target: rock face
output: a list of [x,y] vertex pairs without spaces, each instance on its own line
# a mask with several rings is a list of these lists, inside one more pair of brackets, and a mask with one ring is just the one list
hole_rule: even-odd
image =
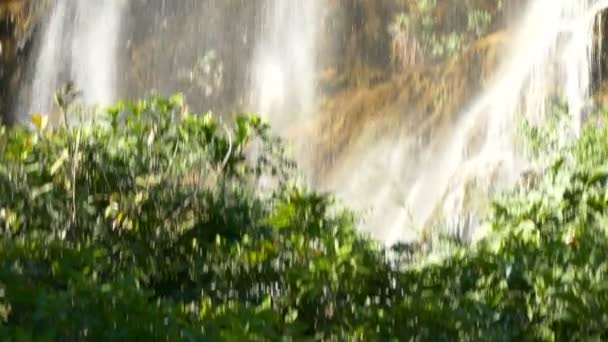
[[24,74],[25,61],[30,41],[34,31],[44,14],[45,9],[48,8],[49,0],[0,0],[0,117],[7,121],[7,115],[8,109],[18,90]]
[[[185,0],[177,2],[168,2],[164,0],[134,0],[129,2],[129,20],[125,22],[124,53],[122,57],[120,90],[116,91],[126,97],[139,97],[154,91],[163,94],[178,90],[183,91],[198,110],[211,109],[217,111],[245,110],[244,92],[249,85],[248,62],[252,56],[264,9],[271,0]],[[499,25],[500,20],[495,20],[503,9],[498,7],[493,0],[467,0],[464,6],[460,0],[448,0],[428,8],[413,0],[323,0],[321,36],[318,60],[321,92],[330,96],[338,91],[370,86],[391,79],[394,74],[402,71],[395,67],[396,55],[394,40],[395,32],[389,29],[403,13],[411,26],[406,29],[425,38],[420,40],[425,50],[434,49],[434,57],[426,56],[421,61],[435,63],[443,59],[436,56],[447,53],[438,51],[445,48],[447,38],[454,32],[466,30],[468,24],[467,13],[472,8],[492,17],[493,26]],[[15,88],[24,85],[24,70],[29,50],[28,42],[52,0],[0,0],[0,79],[5,108],[15,96]],[[470,37],[458,37],[457,45],[465,45]],[[491,31],[493,27],[481,27],[481,31]]]
[[0,78],[2,86],[0,89],[0,114],[5,107],[5,100],[7,97],[7,82],[10,78],[9,71],[13,66],[16,58],[18,41],[17,42],[18,23],[24,15],[26,4],[25,0],[0,0]]
[[124,40],[130,43],[125,47],[123,66],[125,78],[121,83],[125,86],[120,92],[126,96],[136,98],[154,92],[166,95],[177,91],[184,92],[190,105],[199,111],[211,110],[217,112],[231,111],[240,104],[249,81],[247,77],[248,63],[252,58],[260,15],[265,0],[236,0],[232,1],[204,0],[183,0],[177,1],[151,0],[132,1],[129,5],[130,19],[124,30],[128,35]]
[[501,7],[494,1],[481,0],[459,1],[445,0],[425,9],[418,1],[329,1],[336,6],[331,8],[328,20],[336,20],[340,25],[326,23],[326,27],[331,28],[327,46],[330,51],[320,77],[321,91],[324,95],[319,117],[303,134],[318,137],[313,164],[325,180],[340,176],[340,170],[334,167],[341,164],[345,170],[354,167],[347,160],[376,139],[392,133],[395,137],[408,136],[419,141],[409,144],[413,149],[430,150],[430,144],[452,126],[458,112],[476,93],[484,88],[496,69],[503,46],[508,39],[506,23],[516,7],[515,0]]
[[[405,114],[397,108],[409,107],[407,115],[416,118],[423,136],[429,136],[429,129],[453,119],[438,114],[452,111],[483,85],[497,59],[497,49],[507,37],[502,33],[507,20],[521,12],[521,6],[529,1],[461,0],[430,1],[402,0],[323,0],[318,62],[318,86],[324,100],[319,111],[328,113],[322,126],[334,125],[332,144],[323,144],[339,150],[347,148],[364,123],[379,112],[385,113],[386,122],[391,125]],[[154,92],[163,94],[182,90],[197,111],[210,109],[219,112],[249,109],[244,98],[250,82],[248,70],[253,53],[264,7],[270,0],[133,0],[129,2],[129,20],[125,22],[119,92],[124,97],[136,98]],[[17,89],[23,85],[30,40],[52,0],[0,0],[0,114],[6,114]],[[335,154],[336,149],[321,154],[319,158]],[[597,75],[606,74],[598,70]]]

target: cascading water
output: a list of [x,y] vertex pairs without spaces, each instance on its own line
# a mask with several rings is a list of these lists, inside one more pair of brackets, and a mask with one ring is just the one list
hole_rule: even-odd
[[77,0],[77,11],[76,20],[72,34],[72,76],[76,86],[82,90],[83,99],[86,103],[107,104],[115,100],[117,84],[117,56],[121,34],[121,28],[123,8],[125,2],[121,0],[97,0],[93,2],[89,0]]
[[[241,32],[244,46],[241,56],[220,55],[222,61],[239,60],[238,72],[245,70],[250,76],[227,75],[226,86],[236,88],[228,82],[233,80],[250,79],[247,109],[268,115],[278,132],[294,124],[297,118],[304,118],[313,112],[315,100],[316,44],[320,16],[318,0],[301,2],[292,1],[261,0],[254,5],[241,3],[245,13],[262,19],[252,28],[248,18],[236,19],[243,26],[233,30],[220,19],[229,16],[234,6],[221,1],[187,1],[177,4],[154,0],[146,3],[144,7],[151,18],[136,17],[138,24],[147,26],[126,28],[137,32],[137,39],[145,38],[145,32],[152,32],[160,44],[172,45],[177,39],[188,43],[175,45],[176,51],[169,53],[150,43],[146,58],[139,55],[139,51],[131,51],[136,63],[145,63],[147,75],[142,78],[146,92],[159,90],[164,93],[183,91],[177,84],[183,79],[202,75],[208,66],[206,56],[213,56],[239,44],[233,40],[237,32]],[[50,16],[42,28],[32,74],[32,96],[22,96],[20,112],[27,113],[51,111],[53,95],[60,86],[69,80],[74,81],[76,88],[82,92],[84,102],[90,104],[103,104],[115,100],[115,91],[118,87],[116,73],[118,64],[134,62],[122,60],[123,56],[117,56],[119,41],[130,32],[121,32],[126,23],[123,18],[128,2],[120,0],[89,1],[85,0],[56,0]],[[250,39],[255,46],[251,57],[246,54]],[[209,25],[200,24],[200,17],[211,16]],[[190,63],[200,68],[193,71]],[[246,9],[257,8],[252,14]],[[180,15],[184,21],[174,21]],[[128,90],[133,93],[142,93],[133,89]],[[195,18],[198,24],[188,21]],[[207,80],[195,80],[200,83]],[[238,69],[233,66],[230,71]]]
[[308,165],[312,151],[308,143],[292,136],[291,132],[296,131],[311,120],[315,111],[317,58],[317,38],[319,22],[319,0],[293,1],[267,0],[263,2],[262,25],[251,65],[253,108],[267,117],[276,133],[287,139],[292,147],[292,154],[298,160],[306,182],[312,182],[314,174]]
[[19,111],[25,115],[37,112],[45,113],[50,111],[51,101],[53,94],[56,90],[59,82],[58,77],[58,66],[61,60],[62,51],[65,47],[61,45],[64,32],[64,27],[68,1],[58,1],[55,6],[51,16],[44,30],[45,33],[42,38],[43,43],[34,66],[33,74],[32,95],[21,104]]
[[89,104],[106,104],[115,100],[116,78],[117,71],[116,58],[120,36],[123,9],[125,2],[118,0],[57,0],[48,21],[45,25],[41,39],[41,46],[34,63],[32,91],[29,99],[22,99],[21,112],[26,114],[51,112],[54,94],[62,84],[68,81],[74,81],[77,88],[82,94],[82,100]]
[[[516,144],[515,137],[518,122],[522,118],[539,125],[546,116],[546,106],[554,95],[563,97],[567,101],[574,133],[580,129],[584,108],[589,102],[590,77],[593,63],[593,29],[596,18],[588,11],[597,11],[596,1],[560,0],[536,0],[531,2],[507,57],[493,84],[464,114],[461,121],[448,141],[447,147],[439,156],[434,167],[417,179],[418,189],[423,189],[425,201],[420,201],[418,192],[409,193],[408,202],[419,217],[418,225],[427,222],[438,206],[443,205],[440,210],[444,216],[454,217],[460,214],[463,207],[467,183],[471,181],[486,178],[496,170],[501,174],[500,178],[510,185],[526,163],[515,149]],[[476,154],[467,155],[472,136],[479,133],[480,123],[485,123],[486,136]],[[569,139],[568,132],[563,132],[563,139]],[[491,179],[487,183],[495,185],[497,179]]]
[[252,66],[253,91],[253,100],[255,109],[259,112],[269,116],[275,128],[280,131],[296,124],[297,120],[304,118],[314,111],[317,52],[317,38],[319,22],[319,7],[318,0],[296,1],[266,0],[264,4],[264,19]]
[[[510,50],[490,87],[480,95],[462,115],[431,159],[419,166],[394,172],[390,160],[402,166],[405,152],[398,145],[387,155],[385,146],[370,146],[369,155],[381,153],[385,156],[376,172],[367,171],[365,180],[347,184],[348,197],[372,198],[373,203],[365,202],[364,205],[382,203],[383,207],[375,207],[370,220],[372,234],[390,244],[403,239],[410,240],[414,234],[407,231],[408,227],[421,228],[431,224],[440,216],[452,232],[462,229],[462,225],[472,225],[466,202],[471,185],[483,188],[487,191],[498,188],[501,182],[512,184],[527,163],[517,151],[515,138],[517,123],[522,118],[539,125],[546,115],[546,107],[552,97],[561,96],[567,101],[575,134],[580,127],[585,108],[589,101],[590,76],[594,60],[593,31],[597,13],[605,7],[607,1],[555,0],[532,0],[519,25]],[[373,193],[359,194],[355,190],[363,181],[386,179],[391,173],[397,182],[374,188]],[[395,188],[410,189],[395,194]],[[393,201],[394,197],[403,206],[397,207]],[[363,162],[371,157],[362,156]]]

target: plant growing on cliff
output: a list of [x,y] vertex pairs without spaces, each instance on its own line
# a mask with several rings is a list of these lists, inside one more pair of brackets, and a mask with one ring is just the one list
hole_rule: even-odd
[[467,14],[467,31],[473,34],[477,37],[479,37],[483,34],[486,33],[493,20],[493,18],[491,14],[484,10],[478,9],[471,9]]
[[388,29],[392,37],[391,53],[393,65],[400,71],[405,71],[423,61],[424,57],[422,48],[417,38],[415,28],[411,19],[406,13],[400,13]]
[[[444,60],[457,54],[469,43],[487,33],[496,18],[496,14],[492,14],[486,10],[468,4],[463,7],[465,21],[452,17],[447,17],[440,9],[445,7],[445,3],[438,4],[435,0],[418,0],[411,3],[407,11],[396,15],[393,21],[389,26],[389,32],[392,38],[392,54],[393,62],[401,72],[415,65],[424,62],[430,63]],[[502,9],[502,1],[495,6],[495,12],[499,13]],[[462,6],[460,3],[451,6]],[[443,13],[441,17],[437,13]]]

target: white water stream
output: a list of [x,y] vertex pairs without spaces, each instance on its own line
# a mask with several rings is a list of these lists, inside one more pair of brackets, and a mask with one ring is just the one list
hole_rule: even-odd
[[117,61],[125,1],[119,0],[56,0],[52,13],[42,29],[43,34],[39,38],[39,49],[35,60],[32,77],[33,82],[31,95],[22,100],[20,111],[27,114],[40,113],[48,114],[52,111],[55,91],[68,81],[73,81],[77,89],[82,92],[82,100],[88,104],[107,104],[115,100],[116,96]]
[[[378,172],[367,173],[366,180],[374,179],[378,182],[389,177],[394,181],[376,187],[372,193],[356,194],[360,183],[348,183],[348,197],[373,198],[374,203],[358,203],[358,206],[375,205],[369,219],[370,233],[389,244],[402,240],[416,239],[416,233],[411,230],[429,225],[439,217],[445,218],[447,229],[453,232],[473,223],[467,209],[467,196],[471,185],[488,189],[512,184],[526,165],[526,161],[516,150],[515,136],[518,122],[523,118],[534,124],[542,124],[546,114],[546,107],[552,97],[558,96],[566,99],[572,119],[573,136],[578,133],[585,109],[590,103],[591,72],[597,51],[593,51],[593,32],[597,14],[608,5],[608,1],[578,0],[532,0],[516,28],[513,40],[491,86],[474,100],[469,108],[465,109],[438,152],[426,163],[413,169],[398,170],[406,157],[397,142],[389,148],[392,161],[398,160],[397,170],[392,169],[391,162],[381,161],[385,164],[376,168]],[[386,147],[370,146],[370,155],[388,151]],[[473,139],[481,135],[486,137],[474,143]]]
[[[595,15],[589,15],[591,9],[597,13],[596,1],[564,0],[533,0],[518,28],[515,38],[492,86],[478,98],[462,117],[462,121],[457,125],[442,154],[437,158],[435,166],[426,172],[417,180],[419,192],[413,192],[408,195],[408,203],[417,216],[417,226],[426,223],[438,206],[443,205],[443,216],[456,217],[465,204],[464,200],[467,182],[489,176],[497,169],[501,179],[510,184],[514,181],[526,163],[515,150],[517,123],[523,118],[535,124],[541,124],[546,116],[546,108],[551,98],[556,95],[566,99],[572,120],[573,133],[578,133],[585,108],[590,102],[589,94],[592,66],[595,61],[593,48]],[[472,155],[465,154],[471,138],[478,131],[480,122],[485,122],[486,136],[479,153]],[[565,141],[572,137],[564,136]]]
[[315,86],[317,58],[317,39],[319,23],[319,0],[298,1],[284,0],[266,0],[264,4],[264,18],[252,66],[252,88],[254,108],[260,113],[269,117],[275,129],[279,132],[292,126],[313,113],[315,102]]

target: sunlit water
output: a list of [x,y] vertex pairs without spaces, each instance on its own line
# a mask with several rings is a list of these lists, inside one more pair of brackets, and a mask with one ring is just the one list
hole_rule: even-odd
[[[368,225],[373,235],[389,244],[401,240],[418,239],[417,229],[431,224],[442,216],[445,230],[452,233],[466,231],[469,236],[474,235],[476,221],[467,207],[472,185],[487,192],[512,184],[528,163],[515,147],[517,125],[523,118],[534,124],[542,124],[546,114],[546,107],[552,97],[560,96],[566,99],[572,119],[572,134],[564,132],[565,141],[578,133],[584,112],[590,101],[590,75],[597,51],[593,51],[593,32],[597,13],[606,6],[606,1],[556,0],[533,0],[516,26],[515,36],[491,86],[474,100],[469,108],[464,109],[457,122],[432,158],[421,165],[409,166],[405,143],[394,139],[371,147],[360,158],[361,162],[371,166],[336,186],[361,208],[371,208],[372,212],[368,217]],[[485,136],[481,141],[472,139],[480,135]]]
[[264,2],[263,22],[252,65],[252,88],[254,107],[258,112],[268,116],[279,131],[293,125],[299,120],[305,118],[314,111],[317,52],[317,38],[319,23],[319,0],[295,1],[268,0]]
[[42,28],[43,33],[38,39],[39,46],[31,73],[33,81],[31,94],[23,97],[21,105],[22,121],[28,115],[35,113],[51,113],[56,91],[68,81],[73,81],[76,87],[82,94],[82,100],[89,104],[108,104],[116,99],[117,59],[116,55],[120,47],[122,22],[125,2],[120,0],[57,0],[47,21]]

